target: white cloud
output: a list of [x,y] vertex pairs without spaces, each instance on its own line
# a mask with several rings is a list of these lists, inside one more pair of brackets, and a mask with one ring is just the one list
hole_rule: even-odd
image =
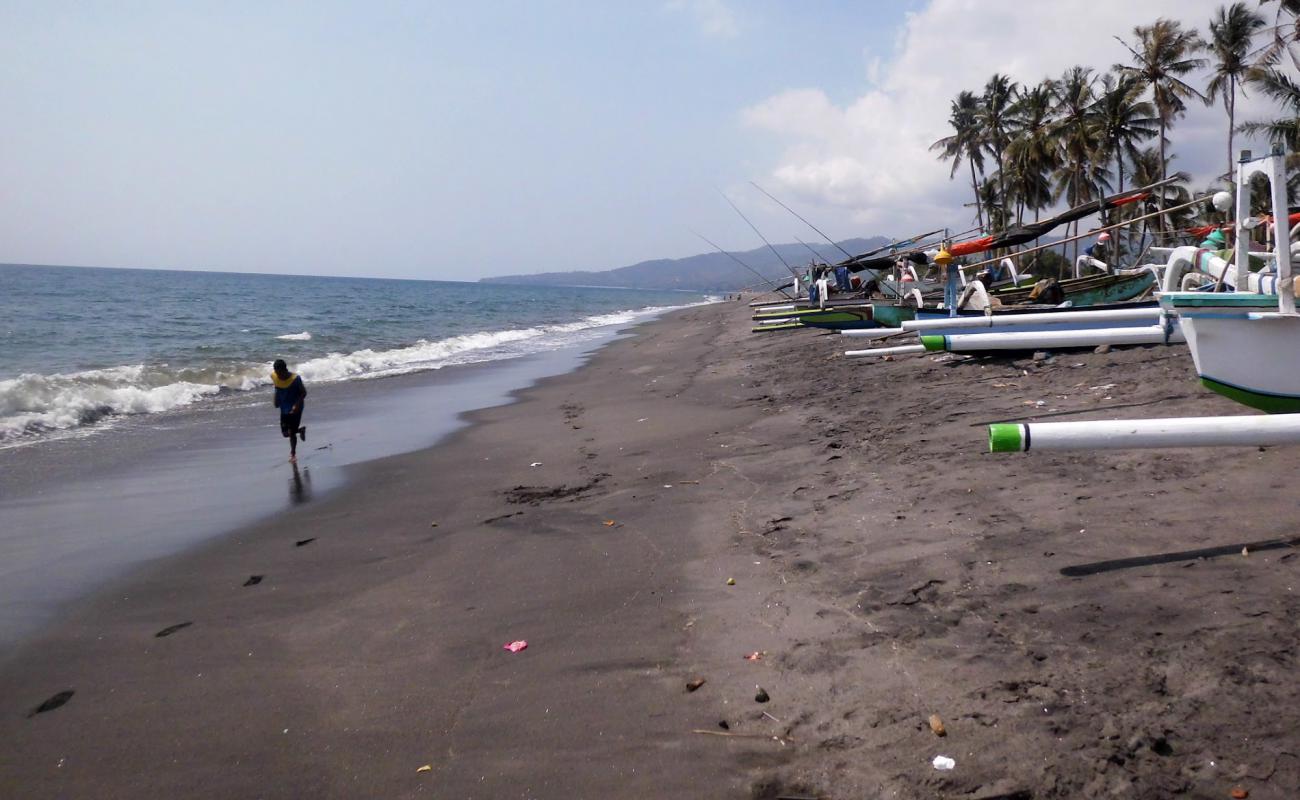
[[[933,0],[924,9],[908,15],[900,30],[896,53],[873,66],[858,98],[839,105],[817,87],[793,88],[774,95],[741,112],[742,123],[777,137],[785,152],[760,180],[808,202],[839,211],[855,223],[879,226],[872,232],[895,231],[938,223],[960,224],[971,217],[969,180],[965,168],[949,180],[950,164],[938,160],[928,147],[950,132],[947,125],[950,101],[963,89],[979,91],[990,74],[1003,73],[1022,83],[1035,83],[1079,63],[1103,71],[1130,56],[1114,36],[1131,39],[1133,26],[1149,24],[1163,15],[1205,31],[1220,0],[1061,0],[1036,4],[1013,0]],[[1226,120],[1220,104],[1207,108],[1197,102],[1171,132],[1176,168],[1190,171],[1199,185],[1226,167]],[[1269,113],[1266,105],[1255,98],[1238,104],[1238,120]]]
[[668,10],[690,14],[705,35],[721,38],[733,38],[739,35],[739,25],[736,15],[724,0],[670,0],[665,6]]

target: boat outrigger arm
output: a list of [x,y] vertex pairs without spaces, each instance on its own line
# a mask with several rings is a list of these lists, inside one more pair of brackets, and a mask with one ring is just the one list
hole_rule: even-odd
[[[1253,256],[1266,261],[1263,271],[1272,271],[1270,286],[1251,286],[1252,280],[1239,280],[1234,292],[1161,292],[1161,308],[1175,316],[1186,337],[1196,371],[1206,387],[1244,405],[1273,413],[1268,416],[1255,416],[994,424],[988,430],[991,451],[1130,449],[1203,446],[1263,446],[1300,443],[1300,341],[1300,316],[1296,307],[1296,286],[1292,271],[1293,245],[1282,224],[1276,227],[1271,252],[1250,250],[1252,178],[1266,177],[1274,221],[1288,220],[1286,154],[1279,149],[1262,159],[1243,151],[1236,171],[1235,260],[1244,272]],[[1179,247],[1170,260],[1180,258]]]
[[[840,262],[834,266],[848,266],[851,272],[861,271],[852,268],[851,264],[863,259],[870,258],[883,252],[901,247],[910,247],[916,243],[927,240],[944,232],[942,228],[921,234],[899,239],[866,252],[852,257],[846,261]],[[786,289],[796,285],[792,282],[783,285],[779,288]],[[889,260],[891,267],[894,260],[892,256]]]
[[[1041,237],[1060,226],[1083,218],[1093,214],[1119,208],[1149,198],[1154,190],[1176,181],[1176,177],[1142,187],[1116,194],[1072,208],[1054,216],[1034,223],[1015,225],[999,233],[953,244],[948,250],[951,255],[956,257],[1020,245]],[[897,260],[921,255],[921,250],[913,249],[876,258],[861,256],[844,264],[852,271],[890,269]]]

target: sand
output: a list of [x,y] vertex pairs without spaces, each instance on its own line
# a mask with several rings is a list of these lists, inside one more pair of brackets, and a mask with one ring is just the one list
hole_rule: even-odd
[[[752,336],[742,303],[682,310],[601,351],[586,367],[523,392],[516,404],[474,413],[474,424],[435,448],[355,468],[349,487],[187,554],[155,563],[79,604],[0,665],[0,797],[744,797],[907,798],[1224,797],[1238,785],[1257,797],[1291,797],[1300,783],[1295,667],[1297,569],[1289,487],[1300,456],[1284,448],[1081,454],[987,455],[983,422],[1066,412],[1063,419],[1245,412],[1197,387],[1185,347],[1058,355],[1047,361],[923,357],[873,364],[842,358],[843,340],[811,331]],[[33,715],[42,702],[69,690],[65,704]],[[954,758],[955,770],[934,770],[935,755]]]

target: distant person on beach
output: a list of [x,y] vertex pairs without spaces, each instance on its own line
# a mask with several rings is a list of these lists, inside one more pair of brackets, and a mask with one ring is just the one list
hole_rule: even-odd
[[819,268],[816,284],[818,293],[818,304],[820,308],[824,309],[828,300],[830,295],[832,282],[829,268],[824,266]]
[[1089,267],[1105,273],[1109,272],[1109,245],[1110,237],[1109,233],[1103,231],[1097,238],[1095,242],[1087,247],[1076,261],[1076,275],[1081,274],[1082,268]]
[[1219,229],[1215,229],[1199,245],[1201,249],[1219,251],[1227,249],[1227,242],[1226,237],[1223,231]]
[[835,267],[834,271],[837,285],[837,289],[841,292],[847,292],[851,291],[849,268],[841,263]]
[[282,435],[290,440],[290,463],[296,463],[296,445],[299,438],[305,441],[306,428],[301,423],[307,392],[300,376],[289,371],[285,361],[278,358],[273,365],[272,379],[275,387],[274,404],[280,411],[280,424]]

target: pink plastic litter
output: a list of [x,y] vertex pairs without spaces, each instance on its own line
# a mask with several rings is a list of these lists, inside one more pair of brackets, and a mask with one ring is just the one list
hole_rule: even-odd
[[504,649],[513,653],[517,653],[527,648],[529,644],[523,640],[517,640],[504,645]]

